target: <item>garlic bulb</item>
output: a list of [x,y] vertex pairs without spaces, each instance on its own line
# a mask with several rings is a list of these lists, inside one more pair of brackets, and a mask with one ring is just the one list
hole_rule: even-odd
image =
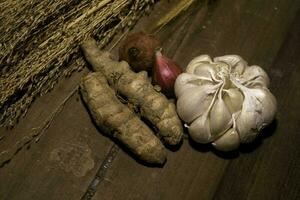
[[217,57],[212,60],[208,55],[202,55],[193,59],[188,65],[185,73],[180,74],[177,78],[175,84],[175,92],[177,99],[177,111],[182,120],[186,123],[191,138],[197,142],[202,143],[212,143],[215,148],[224,151],[228,151],[236,149],[242,143],[247,143],[253,141],[259,133],[259,131],[270,123],[274,118],[276,111],[276,99],[268,89],[269,79],[265,71],[260,67],[255,65],[249,66],[240,56],[232,55]]

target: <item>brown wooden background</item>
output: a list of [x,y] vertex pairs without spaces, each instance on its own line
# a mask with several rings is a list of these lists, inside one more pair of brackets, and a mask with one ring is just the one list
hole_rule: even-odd
[[[3,164],[0,169],[0,200],[79,199],[151,199],[201,199],[300,199],[300,57],[300,0],[215,0],[208,5],[197,0],[188,10],[156,33],[163,42],[165,54],[174,59],[183,67],[194,57],[203,53],[215,56],[230,54],[239,54],[251,64],[261,65],[271,77],[271,89],[278,100],[278,113],[276,119],[258,140],[250,145],[243,145],[238,151],[226,154],[216,152],[208,145],[198,145],[186,140],[178,150],[168,151],[168,162],[161,168],[155,168],[143,165],[135,160],[125,151],[98,131],[91,121],[90,117],[77,92],[68,98],[69,94],[77,87],[81,77],[88,73],[88,69],[61,80],[52,92],[36,100],[25,117],[12,130],[0,129],[0,153],[4,154],[12,149],[16,149],[11,160]],[[172,0],[158,2],[149,16],[143,17],[134,30],[151,30],[160,19],[180,1]],[[45,127],[38,142],[30,141],[25,146],[21,143],[30,139],[35,130]],[[57,113],[51,120],[52,113]]]

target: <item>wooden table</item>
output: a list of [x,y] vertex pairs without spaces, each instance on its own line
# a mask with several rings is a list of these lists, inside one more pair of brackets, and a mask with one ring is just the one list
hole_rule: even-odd
[[[165,54],[174,59],[183,67],[194,57],[201,54],[216,56],[228,54],[239,54],[250,64],[261,65],[271,77],[271,90],[278,99],[278,111],[276,119],[260,138],[250,145],[242,145],[238,151],[224,154],[215,151],[208,145],[199,145],[186,140],[178,150],[168,151],[168,161],[161,169],[142,165],[131,157],[126,150],[113,142],[107,137],[101,134],[93,124],[78,92],[72,93],[77,86],[81,77],[87,74],[88,69],[73,74],[70,78],[62,79],[50,93],[37,99],[29,110],[26,117],[21,119],[17,126],[10,130],[0,129],[0,153],[4,154],[15,148],[12,158],[0,167],[0,200],[35,200],[96,199],[102,200],[117,199],[127,200],[138,199],[180,199],[286,199],[300,199],[300,38],[300,0],[220,0],[212,1],[207,5],[201,1],[196,0],[192,6],[157,32],[157,36],[162,40]],[[134,30],[150,30],[171,10],[180,2],[179,0],[159,1],[148,16],[143,17]],[[33,134],[35,130],[43,127],[38,142]]]

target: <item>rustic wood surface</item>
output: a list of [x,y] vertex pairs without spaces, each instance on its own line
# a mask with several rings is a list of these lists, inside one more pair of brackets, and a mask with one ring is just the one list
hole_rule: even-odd
[[[74,74],[69,78],[61,80],[52,92],[36,100],[25,117],[12,130],[0,129],[0,160],[5,162],[0,167],[0,200],[59,199],[105,199],[224,199],[300,199],[300,92],[300,9],[300,2],[296,0],[221,0],[211,1],[208,5],[204,2],[196,0],[191,7],[170,23],[155,32],[163,42],[164,52],[175,60],[183,67],[194,57],[204,53],[213,56],[228,54],[239,54],[251,64],[261,65],[271,77],[271,89],[278,100],[278,112],[276,119],[258,140],[249,145],[242,145],[238,151],[225,154],[215,151],[208,145],[198,145],[186,139],[178,150],[168,151],[168,162],[160,168],[147,166],[133,159],[126,150],[99,132],[92,122],[76,88],[81,77],[88,73],[88,69]],[[181,0],[159,1],[155,6],[150,15],[141,19],[134,30],[155,31],[156,23]],[[43,130],[39,136],[32,134],[37,130]]]

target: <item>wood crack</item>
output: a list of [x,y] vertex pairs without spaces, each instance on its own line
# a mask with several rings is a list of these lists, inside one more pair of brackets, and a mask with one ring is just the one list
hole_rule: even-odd
[[91,200],[96,192],[97,190],[98,185],[104,180],[105,180],[105,177],[108,171],[111,167],[114,160],[120,148],[115,144],[113,144],[105,158],[98,170],[95,176],[92,180],[81,200]]
[[0,167],[2,167],[7,163],[9,163],[12,158],[22,149],[27,145],[30,145],[35,138],[35,143],[37,143],[40,139],[45,131],[49,128],[56,116],[61,112],[68,101],[78,90],[78,86],[72,90],[57,108],[51,113],[49,117],[44,123],[38,130],[31,133],[30,136],[25,136],[18,141],[12,148],[4,150],[0,153]]

